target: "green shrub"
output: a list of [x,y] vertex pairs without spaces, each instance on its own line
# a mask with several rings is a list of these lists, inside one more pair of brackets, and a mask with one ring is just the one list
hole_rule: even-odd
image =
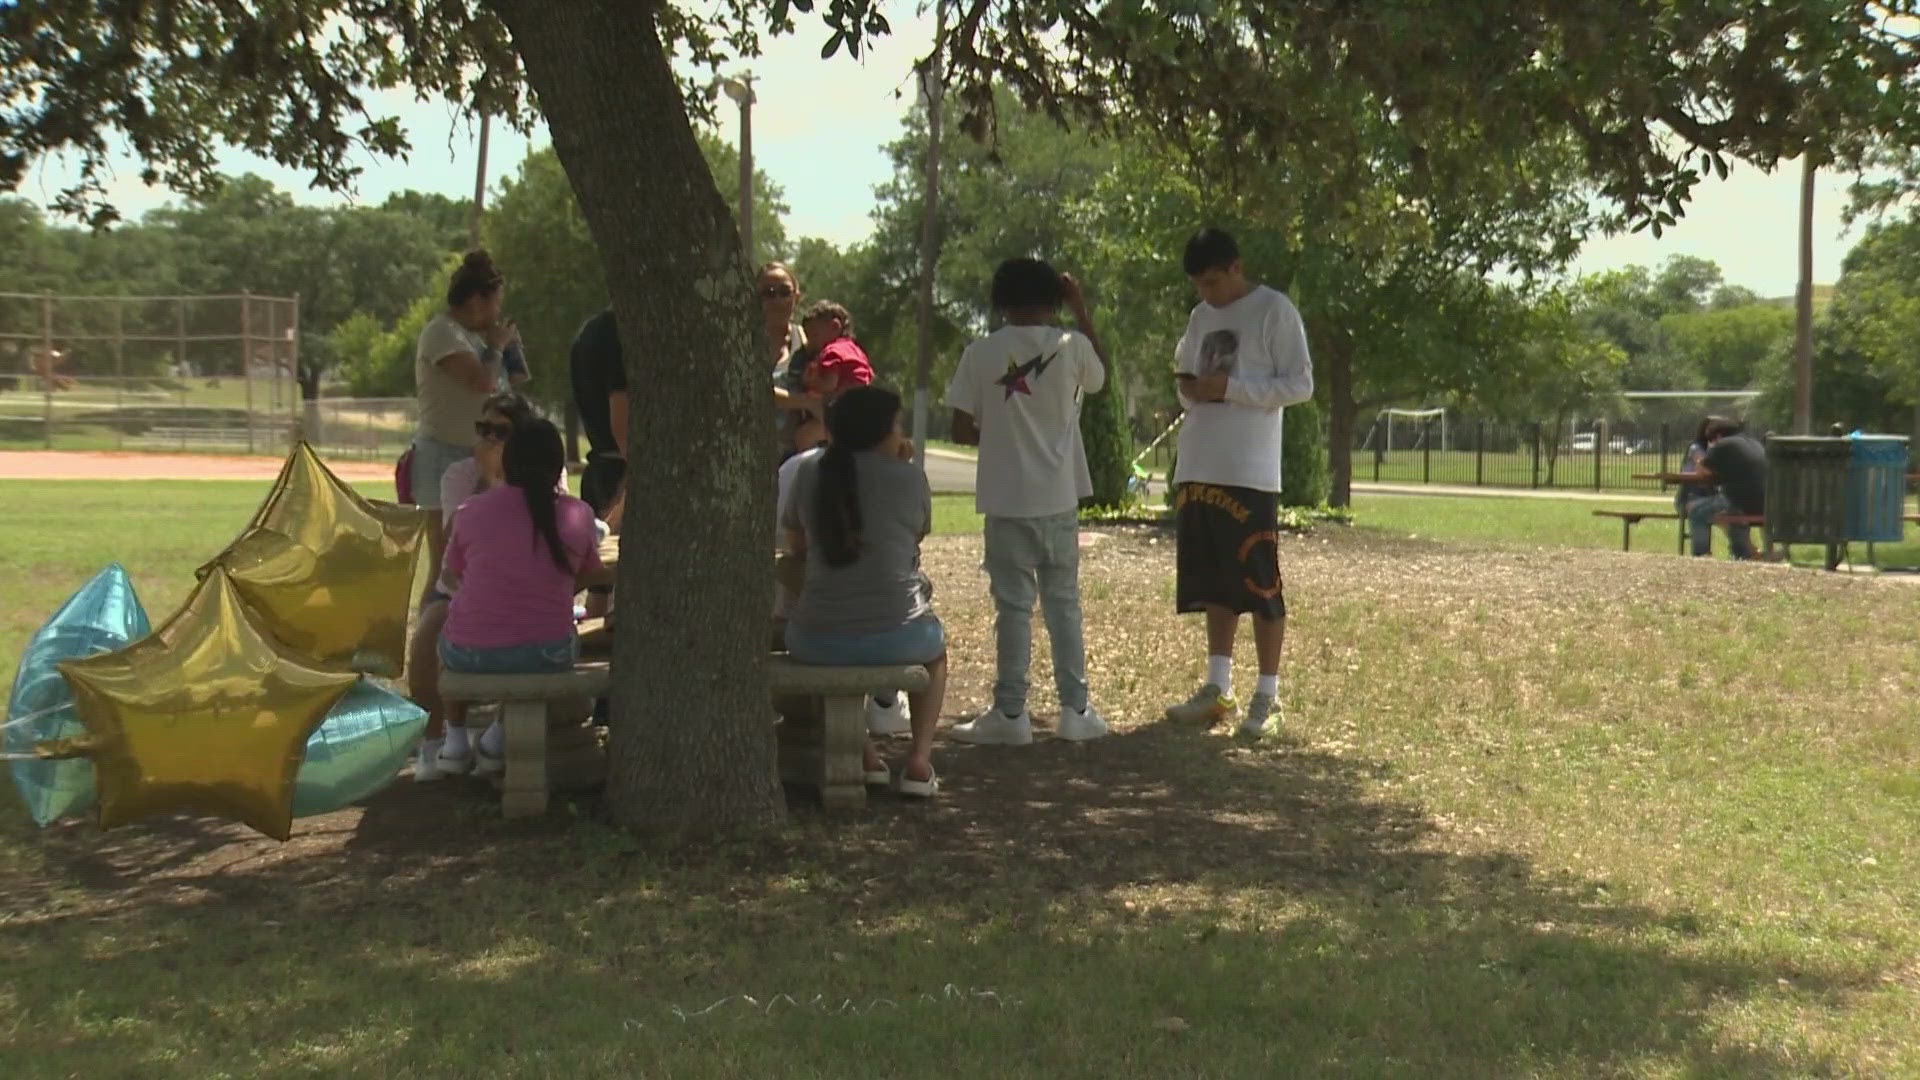
[[1310,400],[1287,408],[1284,413],[1281,503],[1286,506],[1319,507],[1327,502],[1331,489],[1326,428],[1323,414],[1316,402]]

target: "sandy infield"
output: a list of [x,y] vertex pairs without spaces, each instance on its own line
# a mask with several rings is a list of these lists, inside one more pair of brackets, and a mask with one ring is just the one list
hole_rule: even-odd
[[[36,451],[0,451],[0,479],[73,480],[148,480],[153,479],[270,480],[278,476],[284,457],[116,452]],[[392,480],[394,469],[392,462],[326,459],[327,466],[344,480],[359,481]]]

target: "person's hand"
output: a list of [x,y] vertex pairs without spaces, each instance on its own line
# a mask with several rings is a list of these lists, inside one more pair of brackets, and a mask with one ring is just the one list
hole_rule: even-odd
[[1059,278],[1064,291],[1066,303],[1078,321],[1084,323],[1088,321],[1088,312],[1082,286],[1072,274],[1062,273]]
[[1185,394],[1191,400],[1204,403],[1224,401],[1229,377],[1226,373],[1216,373],[1202,376],[1181,376],[1180,382]]
[[911,440],[904,437],[896,437],[893,449],[895,456],[904,462],[913,463],[915,455],[915,449],[914,444]]
[[485,335],[486,342],[491,350],[500,351],[517,339],[517,327],[511,319],[501,319],[488,328]]

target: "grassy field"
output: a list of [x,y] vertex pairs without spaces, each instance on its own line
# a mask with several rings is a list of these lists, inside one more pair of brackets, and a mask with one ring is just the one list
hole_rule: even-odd
[[[1618,551],[1617,529],[1579,506],[1478,499],[1369,498],[1356,528],[1328,527],[1283,541],[1292,619],[1282,733],[1253,744],[1159,723],[1159,707],[1189,691],[1202,666],[1198,627],[1171,617],[1171,542],[1153,528],[1102,530],[1082,563],[1092,684],[1118,734],[1102,743],[994,749],[941,745],[945,795],[931,807],[881,799],[860,815],[827,815],[800,797],[779,833],[664,855],[594,823],[592,802],[562,805],[539,823],[503,824],[484,788],[402,783],[351,810],[302,821],[284,846],[220,824],[174,818],[104,834],[81,822],[37,832],[8,804],[0,824],[0,1076],[524,1075],[745,1076],[1920,1076],[1920,732],[1912,718],[1920,665],[1900,628],[1915,625],[1920,589],[1881,579]],[[0,484],[1,661],[69,588],[109,557],[121,558],[156,611],[183,596],[193,568],[246,520],[264,484]],[[953,644],[949,721],[981,707],[990,692],[993,618],[965,500],[942,500],[925,558]],[[1054,711],[1044,648],[1034,671],[1036,718]]]

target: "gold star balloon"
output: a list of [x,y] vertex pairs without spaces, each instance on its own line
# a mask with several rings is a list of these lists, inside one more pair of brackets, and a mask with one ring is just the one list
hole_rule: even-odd
[[242,535],[200,573],[224,566],[245,600],[257,610],[266,628],[285,646],[320,663],[398,676],[402,671],[414,568],[425,526],[425,515],[419,509],[365,499],[331,473],[305,442],[296,445],[266,500]]
[[278,840],[289,836],[295,783],[309,737],[358,679],[352,671],[326,669],[285,649],[256,621],[230,576],[218,567],[204,578],[179,612],[158,629],[119,651],[59,663],[88,735],[65,744],[41,744],[50,756],[83,755],[94,761],[101,826],[111,828],[154,813],[197,812],[234,819]]

